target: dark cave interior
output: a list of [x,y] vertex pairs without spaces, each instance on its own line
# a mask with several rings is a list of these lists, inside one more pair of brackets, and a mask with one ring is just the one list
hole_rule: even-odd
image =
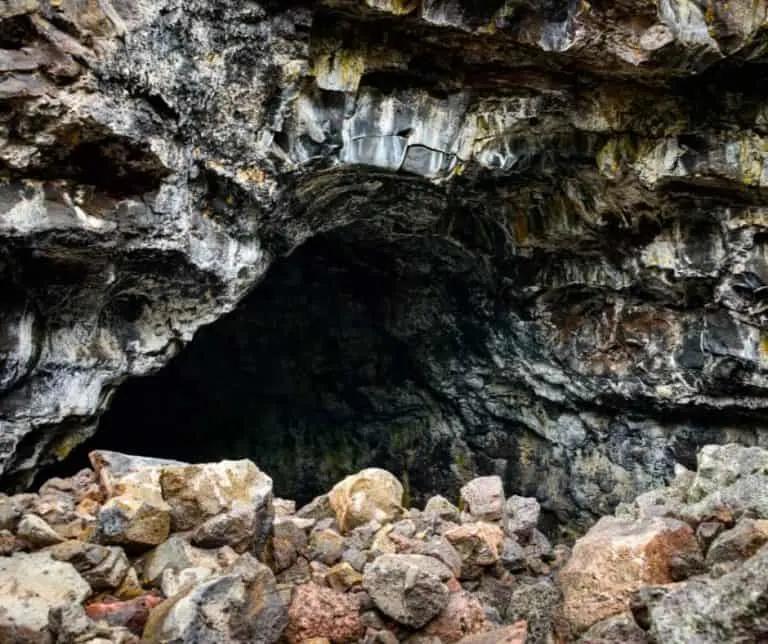
[[[417,237],[397,242],[369,242],[336,233],[317,236],[274,264],[264,279],[231,314],[199,330],[192,342],[163,369],[151,376],[130,379],[118,388],[95,436],[76,449],[64,462],[43,469],[38,481],[54,475],[68,475],[88,465],[87,453],[95,448],[195,462],[249,457],[274,478],[276,494],[304,503],[350,473],[371,465],[388,469],[405,481],[411,502],[423,501],[433,492],[456,494],[461,476],[457,470],[468,456],[455,453],[455,430],[443,408],[452,404],[431,388],[424,373],[430,362],[459,357],[480,330],[470,323],[458,329],[455,322],[476,312],[475,291],[465,280],[475,280],[476,268],[464,264],[475,261]],[[493,471],[492,461],[473,463],[474,467]]]

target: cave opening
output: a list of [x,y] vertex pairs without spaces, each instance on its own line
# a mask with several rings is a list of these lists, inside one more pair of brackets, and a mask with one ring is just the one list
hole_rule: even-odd
[[40,481],[54,474],[69,474],[86,465],[88,451],[101,449],[194,462],[250,458],[274,478],[276,494],[304,503],[324,492],[344,476],[370,465],[389,469],[405,483],[409,503],[422,502],[435,491],[456,496],[469,471],[497,473],[494,461],[474,454],[461,438],[456,401],[434,387],[436,362],[454,362],[474,344],[482,346],[481,327],[468,321],[478,314],[477,290],[468,282],[477,279],[477,268],[463,251],[415,235],[395,241],[371,240],[343,230],[315,236],[289,255],[278,260],[234,312],[199,330],[190,344],[156,374],[128,380],[118,388],[93,437],[75,450],[64,462],[42,471]]

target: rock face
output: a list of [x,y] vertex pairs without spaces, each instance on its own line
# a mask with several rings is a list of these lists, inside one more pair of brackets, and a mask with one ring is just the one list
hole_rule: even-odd
[[[768,346],[766,339],[766,100],[758,84],[765,71],[766,4],[763,0],[623,2],[424,1],[235,2],[230,0],[77,3],[28,0],[0,7],[1,184],[0,189],[0,470],[9,482],[26,483],[41,463],[62,458],[92,431],[123,379],[159,369],[203,326],[230,311],[262,279],[238,313],[199,335],[197,351],[185,353],[163,377],[125,388],[102,431],[146,442],[167,440],[189,460],[196,449],[229,450],[256,458],[289,491],[308,498],[350,473],[377,462],[407,482],[411,494],[454,493],[475,474],[503,475],[507,491],[536,497],[562,520],[587,522],[669,477],[675,460],[691,466],[697,445],[733,438],[765,444]],[[121,522],[150,520],[135,508],[127,508]],[[151,542],[164,530],[153,523]],[[168,428],[185,427],[183,440]]]

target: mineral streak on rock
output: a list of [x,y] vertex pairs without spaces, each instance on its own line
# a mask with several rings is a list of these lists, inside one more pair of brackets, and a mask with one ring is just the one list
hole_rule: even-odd
[[[26,0],[0,3],[0,470],[8,482],[26,483],[42,463],[63,458],[92,433],[116,388],[129,376],[148,374],[162,367],[201,328],[231,311],[277,261],[312,238],[348,273],[362,257],[375,287],[377,270],[400,276],[381,297],[380,329],[409,356],[405,377],[386,391],[355,381],[366,402],[348,413],[386,435],[391,407],[419,436],[390,459],[420,493],[457,488],[475,474],[502,474],[507,491],[538,497],[558,517],[587,521],[669,477],[675,460],[691,466],[697,445],[733,440],[766,444],[768,245],[768,107],[762,86],[766,76],[765,0],[603,2],[333,0],[241,3],[230,0],[55,2]],[[368,448],[357,462],[343,464],[347,472],[372,464],[377,449]],[[342,477],[334,471],[315,475],[321,490]]]

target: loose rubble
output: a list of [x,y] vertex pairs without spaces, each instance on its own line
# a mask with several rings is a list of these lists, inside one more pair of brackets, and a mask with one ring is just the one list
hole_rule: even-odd
[[260,643],[497,644],[599,643],[752,642],[768,638],[768,518],[762,498],[768,494],[768,451],[729,445],[702,449],[698,472],[681,471],[668,488],[651,491],[602,518],[576,544],[551,544],[539,525],[541,509],[536,499],[505,495],[499,477],[476,478],[462,487],[458,507],[440,496],[430,499],[423,510],[403,507],[403,488],[389,472],[369,469],[346,478],[328,494],[303,507],[273,496],[271,479],[248,460],[195,465],[102,452],[90,455],[95,469],[45,483],[37,494],[0,495],[0,528],[5,546],[0,561],[0,642],[132,644],[204,643]]

